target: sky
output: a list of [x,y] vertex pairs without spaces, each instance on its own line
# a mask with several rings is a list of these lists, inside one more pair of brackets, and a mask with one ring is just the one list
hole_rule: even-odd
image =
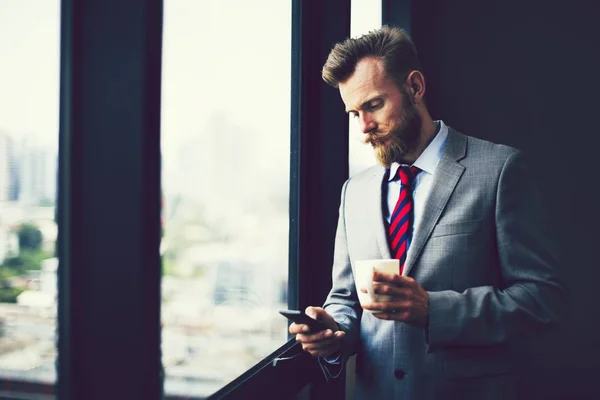
[[0,0],[0,53],[2,57],[0,64],[0,131],[4,131],[18,138],[27,138],[41,145],[57,146],[58,136],[59,61],[59,0]]
[[[274,150],[288,145],[289,115],[291,17],[291,3],[284,0],[234,0],[227,2],[216,0],[165,0],[163,48],[163,108],[162,112],[163,150],[167,160],[177,161],[179,149],[204,129],[219,134],[219,127],[209,125],[213,114],[224,115],[241,122],[258,137],[249,143],[259,150],[271,145]],[[58,147],[60,0],[0,0],[0,123],[0,130],[43,146]],[[376,0],[352,0],[351,36],[357,36],[381,25],[381,3]],[[351,160],[360,167],[373,162],[371,148],[360,143],[356,124],[350,120]]]

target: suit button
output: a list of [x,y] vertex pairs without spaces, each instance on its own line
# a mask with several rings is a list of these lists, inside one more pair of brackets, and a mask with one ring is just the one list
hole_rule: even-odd
[[399,380],[403,379],[405,375],[405,372],[401,369],[396,369],[394,372],[395,377]]

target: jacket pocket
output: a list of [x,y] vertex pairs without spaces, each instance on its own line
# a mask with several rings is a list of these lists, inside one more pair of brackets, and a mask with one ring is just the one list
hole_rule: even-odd
[[462,221],[460,222],[443,224],[435,226],[432,232],[431,237],[435,237],[452,235],[467,234],[476,232],[480,230],[482,225],[482,220],[473,220],[469,221]]

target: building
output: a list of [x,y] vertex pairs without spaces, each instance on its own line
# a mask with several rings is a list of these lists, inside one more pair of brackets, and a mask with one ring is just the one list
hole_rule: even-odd
[[15,143],[12,137],[6,133],[0,131],[0,202],[13,201],[17,201],[19,194],[19,171]]
[[23,151],[20,158],[20,190],[19,201],[24,204],[29,205],[49,205],[54,204],[56,198],[57,182],[57,156],[56,152],[51,150],[42,148],[26,147]]

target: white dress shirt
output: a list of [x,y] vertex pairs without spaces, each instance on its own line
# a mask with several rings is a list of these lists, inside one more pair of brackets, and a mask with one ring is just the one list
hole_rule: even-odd
[[[419,168],[421,171],[415,178],[412,185],[413,191],[413,199],[414,221],[411,234],[417,230],[422,216],[424,204],[430,192],[435,171],[440,160],[446,144],[448,133],[448,127],[441,121],[435,121],[438,126],[438,132],[435,137],[412,165]],[[401,183],[400,179],[392,180],[401,164],[395,162],[391,165],[387,188],[387,210],[384,210],[384,215],[389,225],[392,212],[395,206],[400,193]],[[409,252],[410,250],[410,237],[409,239]]]

